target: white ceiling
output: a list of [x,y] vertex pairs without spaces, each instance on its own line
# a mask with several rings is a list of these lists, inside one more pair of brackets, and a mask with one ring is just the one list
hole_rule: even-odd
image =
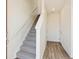
[[[62,0],[45,0],[45,2],[46,8],[48,12],[57,12],[61,10],[63,7],[65,3],[64,2],[66,1]],[[52,10],[53,10],[54,11],[52,11]]]

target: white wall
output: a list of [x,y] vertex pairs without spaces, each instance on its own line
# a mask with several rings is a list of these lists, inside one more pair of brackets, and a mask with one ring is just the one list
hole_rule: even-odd
[[63,7],[64,5],[64,1],[66,0],[45,0],[45,4],[47,9],[47,11],[51,13],[53,8],[55,8],[55,12],[56,12],[60,11]]
[[72,43],[71,34],[71,30],[72,32],[71,27],[71,20],[72,22],[71,17],[71,0],[67,0],[64,7],[61,12],[60,15],[61,19],[60,20],[60,37],[61,37],[60,41],[62,44],[62,45],[66,51],[69,55],[71,58],[72,56],[72,45],[71,41]]
[[53,12],[48,14],[47,27],[47,37],[48,41],[53,41],[57,42],[57,41],[61,42],[62,45],[66,51],[69,55],[71,58],[73,54],[72,43],[72,37],[70,36],[72,36],[71,32],[72,34],[72,30],[71,27],[72,29],[71,24],[72,24],[71,21],[72,23],[71,19],[72,15],[71,16],[72,12],[71,14],[72,5],[71,7],[72,0],[65,0],[65,2],[64,6],[61,10],[60,12]]
[[19,49],[19,48],[21,45],[24,39],[32,25],[36,17],[36,8],[35,1],[33,0],[8,0],[7,3],[7,29],[8,35],[7,33],[8,37],[8,45],[7,46],[8,52],[7,56],[8,54],[8,59],[12,59],[16,57],[16,53]]
[[[43,57],[47,43],[46,32],[46,21],[44,21],[40,31],[40,40],[41,38],[40,43],[40,59],[43,59]],[[46,19],[45,18],[45,20],[46,20]]]
[[43,59],[44,52],[46,47],[47,41],[46,35],[46,31],[47,27],[46,29],[47,17],[47,12],[45,11],[43,12],[41,12],[41,14],[37,23],[36,28],[36,59]]
[[47,37],[48,41],[54,41],[58,42],[59,40],[59,13],[57,12],[53,13],[48,14],[47,27]]

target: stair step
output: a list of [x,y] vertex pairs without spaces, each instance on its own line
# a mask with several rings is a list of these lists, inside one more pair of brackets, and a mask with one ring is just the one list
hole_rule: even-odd
[[26,39],[27,40],[36,40],[36,35],[34,36],[28,35]]
[[31,30],[35,30],[35,28],[36,27],[32,26]]
[[31,41],[36,41],[36,36],[31,36],[30,38],[29,34],[24,41],[28,41],[26,40]]
[[36,46],[31,44],[24,43],[22,46],[27,46],[31,47],[36,48]]
[[36,41],[27,40],[23,42],[23,45],[27,46],[26,45],[33,47],[36,47]]
[[32,36],[36,37],[36,32],[34,33],[29,32],[28,36]]
[[36,37],[36,32],[29,32],[28,35],[31,34],[31,35],[35,35]]
[[35,33],[36,33],[36,30],[32,30],[31,28],[30,32]]
[[36,48],[34,47],[26,46],[22,46],[21,49],[21,51],[28,52],[34,54],[36,54]]
[[35,59],[36,55],[34,55],[36,54],[26,53],[22,51],[17,53],[17,58],[22,59]]
[[26,41],[32,41],[36,42],[36,38],[34,37],[29,37],[31,38],[27,38]]

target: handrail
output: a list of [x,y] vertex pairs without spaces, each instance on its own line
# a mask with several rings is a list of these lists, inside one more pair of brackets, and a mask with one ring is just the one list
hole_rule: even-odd
[[40,29],[44,20],[42,19],[43,15],[40,15],[40,16],[37,23],[35,27],[35,29]]

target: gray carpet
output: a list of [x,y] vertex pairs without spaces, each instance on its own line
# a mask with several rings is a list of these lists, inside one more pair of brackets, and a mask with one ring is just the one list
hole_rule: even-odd
[[33,25],[28,34],[21,47],[20,46],[20,51],[18,51],[16,55],[18,56],[14,59],[36,59],[36,33],[35,26],[38,20],[39,16],[40,15],[38,15]]

